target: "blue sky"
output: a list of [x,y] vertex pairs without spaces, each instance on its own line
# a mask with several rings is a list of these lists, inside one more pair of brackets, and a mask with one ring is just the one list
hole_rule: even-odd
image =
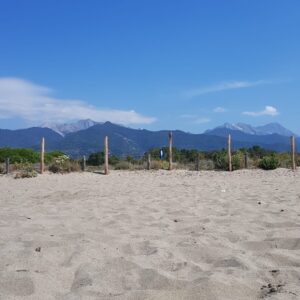
[[296,0],[218,0],[188,0],[184,1],[168,0],[116,0],[112,1],[92,0],[87,1],[69,0],[60,1],[56,0],[0,0],[0,128],[17,128],[49,122],[71,121],[75,119],[90,118],[100,121],[109,120],[136,128],[161,129],[180,129],[192,132],[199,132],[226,122],[244,122],[257,125],[273,122],[278,122],[300,134],[300,12],[300,1]]

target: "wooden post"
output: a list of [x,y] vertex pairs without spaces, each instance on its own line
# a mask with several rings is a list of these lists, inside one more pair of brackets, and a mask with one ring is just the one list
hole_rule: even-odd
[[6,158],[5,162],[6,168],[6,174],[9,174],[10,172],[10,158]]
[[84,154],[82,164],[82,171],[86,171],[86,157]]
[[108,136],[105,136],[104,141],[104,174],[107,175],[109,174],[109,170],[108,157]]
[[232,169],[232,163],[231,148],[231,136],[229,133],[228,138],[228,158],[229,170],[231,173]]
[[292,170],[295,171],[296,169],[295,154],[295,140],[294,136],[291,136],[291,156]]
[[45,145],[45,141],[44,136],[41,141],[41,147],[40,151],[41,149],[40,156],[40,173],[43,174],[44,172],[44,159]]
[[169,170],[172,170],[172,159],[173,161],[172,156],[172,147],[173,139],[172,132],[169,132]]
[[151,168],[151,155],[152,154],[148,153],[147,160],[147,170],[150,170]]
[[247,151],[244,155],[244,165],[245,169],[248,169],[248,155]]

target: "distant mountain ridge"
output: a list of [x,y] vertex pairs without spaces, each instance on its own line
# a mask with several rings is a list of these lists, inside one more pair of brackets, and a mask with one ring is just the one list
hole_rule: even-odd
[[297,135],[288,129],[282,126],[281,124],[277,123],[271,123],[261,126],[259,126],[255,127],[248,124],[242,123],[226,123],[222,125],[210,130],[208,130],[204,133],[211,134],[209,135],[216,133],[220,132],[220,131],[225,129],[230,130],[235,130],[251,135],[268,135],[277,134],[283,136],[289,137],[293,135],[297,137]]
[[[46,151],[55,150],[59,150],[73,157],[78,157],[103,150],[103,141],[106,134],[109,138],[109,148],[110,154],[121,156],[129,155],[134,156],[140,156],[151,148],[158,148],[166,146],[168,142],[168,135],[169,131],[165,130],[157,131],[153,131],[142,129],[134,129],[114,124],[110,122],[98,123],[91,120],[83,120],[73,124],[56,128],[60,133],[49,128],[43,128],[37,127],[18,130],[8,130],[0,129],[0,147],[21,147],[32,148],[38,150],[40,146],[40,141],[43,136],[46,140]],[[196,134],[188,133],[178,130],[173,131],[173,146],[179,149],[195,149],[203,151],[211,151],[225,148],[228,134],[232,134],[232,143],[234,149],[241,148],[247,148],[257,145],[269,150],[280,151],[289,151],[290,147],[290,140],[289,135],[292,132],[278,124],[268,124],[259,128],[242,123],[234,124],[226,124],[201,134]],[[296,147],[300,150],[300,138],[296,137]],[[273,133],[263,135],[264,132]],[[283,135],[276,133],[281,132]]]
[[40,142],[42,137],[46,138],[47,143],[47,147],[54,150],[58,142],[63,139],[63,137],[49,128],[32,127],[32,128],[23,129],[15,130],[0,129],[0,147],[24,148],[31,148],[38,149],[40,146]]

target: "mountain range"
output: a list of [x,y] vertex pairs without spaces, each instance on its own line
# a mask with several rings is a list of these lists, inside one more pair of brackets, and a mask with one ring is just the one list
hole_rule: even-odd
[[[111,123],[111,122],[100,123],[90,120],[81,120],[77,122],[69,124],[44,124],[39,127],[15,130],[0,129],[0,147],[23,147],[39,149],[40,139],[45,136],[46,142],[46,151],[59,150],[73,157],[84,155],[103,150],[103,140],[106,135],[109,137],[109,147],[110,153],[120,156],[125,155],[139,156],[151,148],[162,147],[166,146],[168,142],[168,136],[169,130],[153,131],[142,129],[134,129]],[[205,151],[218,150],[226,147],[226,141],[228,134],[232,135],[233,148],[250,147],[257,145],[275,151],[288,151],[290,148],[290,136],[295,134],[277,123],[273,123],[258,127],[254,127],[250,125],[241,123],[233,124],[225,123],[225,124],[200,134],[194,134],[185,132],[178,130],[173,131],[174,148],[195,149]],[[300,138],[296,136],[296,146],[300,148]]]
[[289,130],[284,127],[278,123],[270,123],[263,126],[261,126],[255,127],[248,124],[242,123],[225,123],[224,125],[220,126],[217,127],[211,130],[208,130],[204,133],[215,133],[219,131],[220,130],[228,129],[242,132],[246,134],[255,135],[269,135],[276,134],[289,137],[293,135],[298,136],[296,134]]

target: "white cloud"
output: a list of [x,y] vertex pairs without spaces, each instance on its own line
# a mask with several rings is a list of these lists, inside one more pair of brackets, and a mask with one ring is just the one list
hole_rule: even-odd
[[266,80],[259,80],[257,81],[236,81],[222,82],[214,85],[197,88],[188,90],[183,93],[183,96],[190,98],[198,96],[205,94],[223,91],[228,90],[238,89],[251,87],[265,84],[269,84],[273,82]]
[[81,119],[85,119],[89,118],[99,122],[109,121],[125,125],[134,124],[148,124],[153,123],[156,119],[152,117],[144,116],[132,110],[127,111],[121,110],[98,108],[80,100],[59,99],[51,96],[51,89],[37,85],[25,80],[17,78],[9,78],[5,77],[0,79],[0,118],[5,119],[19,117],[33,123],[44,122],[62,122]]
[[208,118],[202,117],[204,118],[199,118],[194,121],[195,124],[202,124],[209,123],[211,120]]
[[253,116],[253,117],[262,116],[275,116],[279,115],[279,113],[277,109],[275,107],[271,106],[266,106],[264,110],[256,112],[243,112],[244,115]]
[[213,112],[218,113],[223,113],[227,112],[227,109],[226,109],[222,107],[216,107],[213,111]]

